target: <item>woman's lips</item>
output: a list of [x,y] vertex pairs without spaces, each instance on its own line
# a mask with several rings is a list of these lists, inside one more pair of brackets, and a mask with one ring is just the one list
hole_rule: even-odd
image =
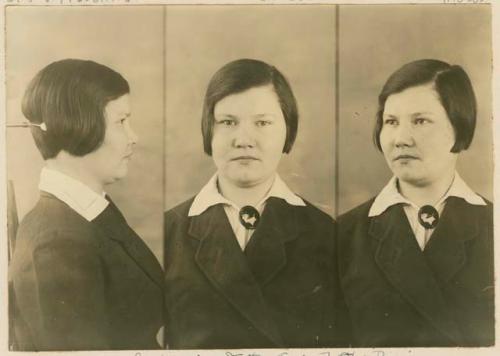
[[246,161],[251,160],[257,160],[259,159],[253,156],[238,156],[233,158],[232,157],[231,161],[237,161],[242,160]]
[[405,155],[399,155],[394,158],[393,161],[404,160],[415,160],[420,159],[417,156],[404,154]]

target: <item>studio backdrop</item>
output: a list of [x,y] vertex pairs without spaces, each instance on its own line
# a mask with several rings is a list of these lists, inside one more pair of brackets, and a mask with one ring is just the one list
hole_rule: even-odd
[[212,75],[227,62],[242,58],[250,58],[264,61],[276,67],[288,79],[297,100],[299,112],[299,122],[296,142],[290,153],[284,157],[278,169],[279,174],[292,190],[329,214],[334,215],[335,137],[335,6],[167,6],[166,27],[166,68],[165,181],[165,206],[167,210],[195,195],[216,171],[211,158],[204,153],[201,129],[201,116],[205,90]]

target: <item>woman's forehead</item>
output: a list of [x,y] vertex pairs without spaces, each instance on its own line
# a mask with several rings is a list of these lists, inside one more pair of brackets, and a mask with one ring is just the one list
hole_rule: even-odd
[[389,95],[384,106],[384,115],[390,115],[394,116],[399,115],[409,115],[413,116],[417,114],[440,114],[446,111],[442,105],[438,94],[432,85],[421,85],[410,87],[400,92]]
[[281,112],[281,108],[278,97],[272,85],[267,85],[263,86],[253,87],[241,92],[229,95],[223,98],[216,103],[214,109],[214,116],[225,115],[233,115],[237,114],[246,115],[260,115],[268,113],[274,113]]
[[105,111],[107,115],[118,116],[130,116],[131,112],[131,108],[130,95],[128,94],[124,94],[118,98],[110,101],[106,104]]

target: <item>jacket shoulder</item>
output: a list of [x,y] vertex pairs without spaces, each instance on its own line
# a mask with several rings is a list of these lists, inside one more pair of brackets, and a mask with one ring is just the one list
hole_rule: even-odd
[[[56,268],[61,268],[65,263],[70,264],[78,260],[82,261],[91,256],[98,256],[100,249],[96,231],[91,224],[63,202],[54,197],[41,197],[38,203],[25,217],[19,226],[16,238],[16,244],[10,267],[10,271],[15,278],[20,278],[24,269],[37,263],[48,261]],[[67,258],[73,255],[73,260]]]
[[487,215],[493,217],[494,208],[494,204],[490,201],[487,199],[483,197],[484,201],[486,202],[486,206],[484,206],[485,212],[486,210]]
[[164,214],[164,238],[168,237],[165,242],[171,243],[172,242],[186,233],[187,233],[190,219],[188,215],[191,206],[195,198],[193,197],[168,210]]
[[478,218],[481,225],[489,227],[492,229],[493,223],[494,206],[492,202],[483,197],[482,197],[486,205],[475,205],[467,203],[464,199],[458,198],[455,200],[459,203],[453,205],[454,208],[469,212],[475,214]]
[[27,237],[34,238],[39,238],[43,236],[57,235],[60,231],[74,232],[78,232],[82,234],[93,232],[93,227],[88,221],[63,202],[55,197],[48,195],[43,195],[32,210],[24,217],[19,226],[17,238],[22,239]]
[[193,197],[189,199],[168,210],[164,213],[164,218],[165,224],[182,219],[187,219],[189,210],[193,202],[195,197]]

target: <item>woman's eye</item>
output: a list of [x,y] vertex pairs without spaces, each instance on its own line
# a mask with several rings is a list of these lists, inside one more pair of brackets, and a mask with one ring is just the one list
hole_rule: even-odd
[[235,126],[236,124],[235,120],[225,119],[223,120],[221,120],[217,121],[217,124],[225,126]]
[[428,122],[428,121],[430,121],[425,118],[417,118],[414,120],[414,124],[418,125],[422,125]]
[[397,120],[393,119],[385,119],[384,121],[384,125],[388,125],[390,126],[395,125],[397,124]]
[[273,122],[266,120],[258,120],[256,123],[256,124],[258,127],[262,127],[270,125]]

